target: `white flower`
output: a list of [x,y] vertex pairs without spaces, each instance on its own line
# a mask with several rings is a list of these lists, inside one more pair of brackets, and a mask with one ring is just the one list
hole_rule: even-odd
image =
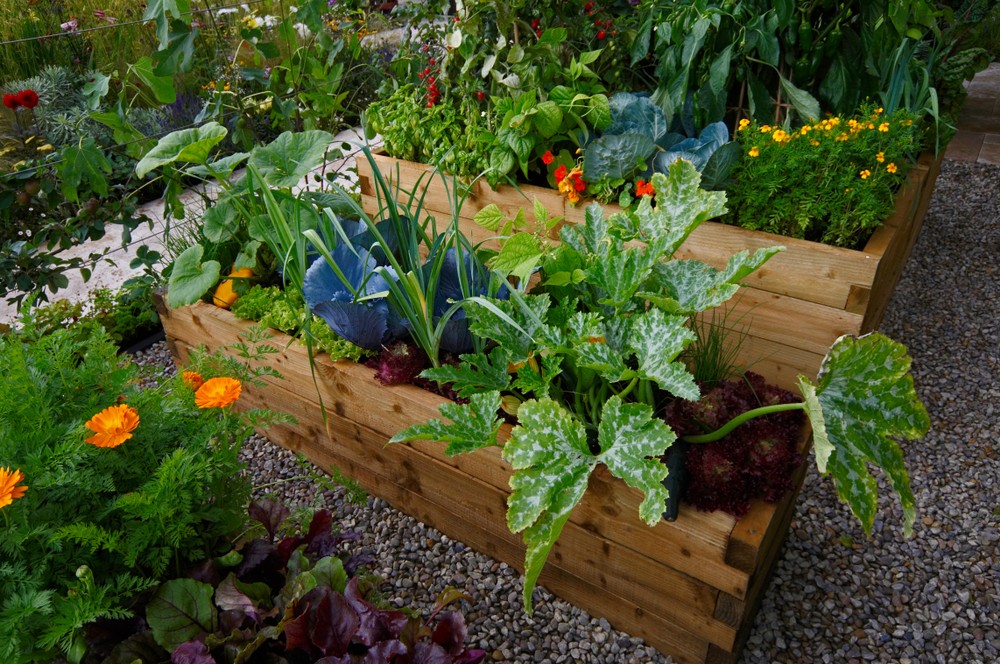
[[240,7],[242,10],[249,13],[251,11],[248,5],[246,4],[241,4]]
[[289,9],[290,13],[296,13],[298,8],[295,6],[290,6]]
[[277,17],[271,15],[267,15],[262,18],[263,25],[268,28],[273,28],[278,24],[279,20]]
[[216,15],[219,16],[238,12],[237,8],[233,7],[229,7],[227,8],[223,8],[216,11]]
[[305,24],[300,22],[295,24],[294,27],[302,39],[308,39],[312,34],[311,32]]

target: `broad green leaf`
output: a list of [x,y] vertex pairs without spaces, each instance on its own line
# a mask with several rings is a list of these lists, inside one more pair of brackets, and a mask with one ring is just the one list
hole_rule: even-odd
[[527,614],[532,615],[532,593],[551,549],[557,540],[570,515],[569,511],[559,516],[554,516],[547,511],[531,526],[526,529],[522,536],[526,546],[525,561],[525,577],[522,598]]
[[319,559],[311,571],[317,582],[317,586],[327,586],[340,593],[343,593],[346,587],[348,579],[343,563],[339,557],[335,556],[329,556]]
[[516,329],[490,309],[480,304],[470,303],[466,305],[466,310],[471,319],[470,330],[481,337],[494,340],[510,353],[510,362],[517,363],[525,361],[530,357],[534,343],[534,336],[541,326],[533,318],[544,320],[550,305],[550,300],[548,294],[523,296],[535,317],[527,316],[518,305],[511,301],[489,300],[495,307],[519,325],[521,330]]
[[576,347],[578,358],[577,362],[579,366],[596,370],[606,379],[611,382],[617,382],[630,379],[637,374],[626,366],[622,354],[615,351],[602,341],[584,342]]
[[859,338],[844,336],[837,340],[823,362],[814,395],[809,379],[799,377],[813,429],[819,432],[816,442],[817,466],[821,473],[832,475],[838,494],[861,521],[866,533],[870,533],[877,508],[877,483],[866,468],[869,462],[881,468],[898,495],[903,509],[905,533],[909,536],[915,516],[915,503],[900,446],[889,436],[913,439],[926,435],[930,424],[926,410],[917,396],[909,370],[911,362],[904,346],[878,333],[873,333]]
[[260,241],[250,239],[241,248],[234,263],[234,269],[253,268],[257,266],[256,254],[261,245]]
[[637,247],[627,247],[616,241],[605,256],[600,257],[588,272],[589,282],[603,290],[606,296],[600,303],[622,308],[629,304],[638,289],[649,277],[653,267],[658,261],[660,257],[655,250]]
[[530,233],[520,231],[505,242],[498,255],[490,261],[489,267],[505,276],[512,275],[517,277],[521,284],[526,284],[533,271],[543,257],[543,252],[534,236]]
[[99,71],[91,72],[92,80],[88,81],[83,88],[83,94],[87,100],[87,109],[95,111],[100,108],[101,99],[108,94],[111,78]]
[[548,227],[548,212],[544,205],[535,197],[533,200],[533,214],[534,214],[537,226],[542,227]]
[[590,64],[597,60],[601,53],[603,49],[598,49],[598,50],[582,52],[579,57],[580,64],[585,65]]
[[781,84],[788,98],[796,110],[800,118],[806,121],[814,121],[823,116],[819,102],[812,95],[805,91],[798,88],[787,79],[781,76]]
[[497,58],[496,54],[489,54],[485,59],[480,74],[484,78],[488,76],[492,70],[496,62]]
[[640,363],[639,372],[641,377],[655,380],[661,388],[676,396],[692,401],[697,401],[700,397],[700,391],[693,377],[684,364],[674,361],[683,350],[685,346],[697,337],[686,325],[687,316],[669,316],[659,309],[654,308],[633,317],[629,346],[636,354]]
[[152,55],[156,63],[153,73],[158,76],[170,76],[183,72],[188,72],[193,68],[195,46],[199,31],[181,20],[172,20],[169,25],[168,38],[168,44]]
[[669,493],[662,483],[668,473],[667,467],[659,460],[677,437],[662,420],[655,417],[652,408],[644,403],[624,404],[618,396],[613,396],[604,404],[598,436],[601,451],[597,458],[606,465],[613,475],[645,493],[645,497],[639,508],[640,516],[648,525],[653,526],[660,520]]
[[538,398],[549,396],[549,391],[552,381],[561,373],[562,356],[556,355],[542,355],[540,360],[537,364],[537,371],[530,361],[525,363],[517,370],[517,377],[511,385],[512,388],[520,391],[524,394],[530,394]]
[[517,158],[512,149],[499,145],[494,147],[490,154],[490,167],[500,175],[505,175],[511,172],[515,167],[517,163]]
[[590,142],[587,146],[585,152],[583,176],[586,182],[597,182],[601,180],[630,180],[639,167],[639,160],[648,161],[656,149],[655,142],[645,134],[631,132],[620,134],[608,134]]
[[598,93],[590,96],[589,103],[588,119],[595,128],[602,130],[606,128],[611,122],[610,106],[608,97],[603,94]]
[[700,188],[701,176],[689,161],[679,159],[669,166],[667,174],[655,173],[651,179],[656,192],[656,207],[652,208],[647,198],[643,197],[636,212],[641,230],[646,240],[665,236],[669,237],[667,252],[672,253],[702,222],[725,213],[725,192],[709,192]]
[[702,188],[709,191],[716,191],[724,189],[730,173],[734,165],[738,162],[742,155],[742,150],[739,142],[733,141],[723,145],[714,151],[708,160],[701,173],[702,178],[701,183]]
[[214,591],[211,585],[187,578],[169,580],[161,585],[147,605],[145,611],[146,619],[157,642],[169,652],[202,633],[213,633],[218,627],[218,613],[212,601]]
[[160,42],[159,48],[164,49],[168,44],[168,26],[171,16],[175,19],[180,19],[190,13],[190,0],[149,0],[143,16],[144,21],[154,20],[156,24],[156,35]]
[[62,163],[58,166],[62,182],[62,193],[68,199],[75,202],[78,198],[78,187],[86,182],[94,192],[103,197],[108,196],[108,185],[106,174],[112,173],[112,166],[91,136],[81,140],[79,144],[68,146],[61,151]]
[[154,75],[152,59],[148,56],[144,56],[130,66],[132,71],[153,93],[157,101],[166,104],[173,104],[176,100],[176,93],[174,87],[172,78]]
[[321,164],[328,148],[333,140],[333,136],[327,132],[319,130],[309,130],[300,133],[284,132],[268,145],[256,148],[251,153],[249,164],[259,169],[268,185],[276,187],[293,187],[313,169]]
[[229,240],[238,229],[239,213],[235,205],[227,201],[218,201],[216,204],[206,209],[202,219],[202,231],[206,239],[214,243],[220,243]]
[[647,16],[633,39],[630,48],[631,64],[634,66],[648,54],[650,46],[652,30],[652,17],[648,15]]
[[559,105],[553,101],[545,101],[537,105],[535,109],[534,124],[536,130],[545,138],[549,138],[558,133],[563,121],[563,113]]
[[552,45],[559,45],[567,39],[568,35],[568,30],[565,28],[549,28],[544,30],[540,39],[541,43]]
[[505,219],[505,215],[496,204],[490,204],[476,213],[474,217],[474,221],[488,230],[494,232],[499,231],[501,225]]
[[509,364],[509,353],[503,348],[498,346],[492,350],[488,357],[485,353],[467,354],[460,356],[462,361],[459,366],[445,364],[439,367],[427,369],[420,374],[422,378],[435,381],[442,385],[450,383],[459,396],[467,398],[475,394],[506,390],[510,385]]
[[216,160],[204,165],[199,165],[191,166],[185,170],[190,174],[205,178],[212,177],[213,172],[224,178],[229,178],[236,167],[251,155],[245,152],[238,152]]
[[213,260],[201,262],[204,250],[201,245],[193,245],[180,254],[174,261],[168,284],[168,303],[171,308],[176,308],[194,303],[209,291],[219,281],[220,264]]
[[394,436],[388,443],[395,443],[413,440],[426,440],[448,442],[445,452],[448,456],[453,456],[485,447],[498,445],[497,435],[503,420],[497,416],[500,406],[500,391],[493,391],[485,393],[472,395],[468,404],[445,403],[439,408],[442,415],[452,420],[453,424],[446,424],[436,419],[412,426]]
[[660,286],[669,299],[666,303],[649,298],[671,314],[689,314],[703,311],[726,303],[739,289],[738,282],[757,269],[785,247],[771,247],[757,250],[751,257],[747,249],[731,257],[725,270],[720,270],[696,260],[672,260],[656,264],[653,268],[653,282]]
[[160,139],[156,146],[151,149],[136,166],[136,176],[141,178],[154,169],[164,165],[179,161],[200,164],[204,164],[213,148],[224,139],[228,132],[226,128],[215,122],[210,122],[199,127],[172,132]]

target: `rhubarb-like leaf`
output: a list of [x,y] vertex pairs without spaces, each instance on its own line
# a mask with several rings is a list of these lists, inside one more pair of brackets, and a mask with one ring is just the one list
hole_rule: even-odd
[[655,380],[661,388],[676,396],[696,402],[700,396],[700,391],[693,377],[684,364],[674,361],[686,345],[695,339],[697,335],[685,326],[687,318],[683,316],[669,316],[659,309],[652,309],[640,315],[633,316],[633,320],[629,345],[639,358],[639,372],[642,377]]
[[639,293],[640,297],[644,297],[669,313],[686,315],[707,310],[725,303],[739,290],[738,282],[757,269],[785,247],[776,246],[757,250],[752,256],[745,250],[731,257],[726,268],[720,271],[697,260],[674,260],[658,263],[653,269],[653,281],[663,289],[662,294]]
[[498,445],[497,436],[502,421],[497,415],[500,405],[500,391],[494,391],[485,393],[472,395],[468,404],[447,403],[440,406],[440,413],[454,422],[448,425],[434,418],[425,423],[416,424],[393,436],[388,443],[395,443],[413,440],[426,440],[448,442],[445,453],[451,456],[485,447]]
[[509,352],[498,346],[492,350],[488,356],[484,353],[468,354],[460,356],[462,361],[460,366],[446,365],[424,370],[420,375],[424,378],[443,384],[450,383],[459,396],[466,398],[476,394],[507,389],[510,383],[509,366]]
[[218,261],[211,260],[202,262],[204,247],[196,244],[187,248],[175,259],[168,283],[168,303],[171,308],[176,308],[196,302],[218,282],[221,267]]
[[218,613],[212,602],[213,589],[210,585],[190,579],[173,579],[161,585],[146,607],[146,619],[157,642],[165,649],[171,652],[181,644],[194,639],[202,633],[212,633],[217,629]]
[[878,333],[858,337],[844,336],[837,340],[824,360],[815,386],[805,377],[799,376],[816,442],[816,459],[819,472],[832,475],[839,495],[861,521],[866,533],[870,533],[877,508],[877,484],[866,467],[870,461],[881,468],[898,495],[903,509],[905,533],[909,536],[915,516],[915,504],[901,448],[889,436],[913,439],[923,437],[929,429],[928,415],[914,388],[912,376],[908,373],[911,362],[904,346]]
[[667,475],[667,467],[658,460],[676,439],[676,435],[664,423],[661,419],[655,418],[651,407],[643,403],[624,404],[618,396],[612,396],[604,406],[598,433],[598,440],[601,450],[598,459],[605,464],[613,475],[645,493],[645,498],[639,507],[640,517],[652,527],[660,520],[668,494],[662,483]]

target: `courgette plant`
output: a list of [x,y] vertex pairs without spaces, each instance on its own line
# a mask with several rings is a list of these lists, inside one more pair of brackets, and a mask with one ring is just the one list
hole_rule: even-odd
[[[700,390],[689,370],[676,358],[696,336],[686,325],[690,315],[724,304],[738,291],[738,283],[784,247],[735,254],[722,271],[694,260],[672,260],[673,253],[701,222],[724,213],[725,193],[699,190],[700,175],[691,163],[679,159],[663,174],[654,175],[656,207],[646,195],[634,212],[622,212],[607,219],[598,203],[587,208],[585,223],[560,230],[561,244],[551,245],[544,234],[548,215],[536,200],[535,215],[540,229],[521,232],[494,207],[484,208],[476,220],[500,232],[505,241],[492,266],[525,282],[538,265],[544,279],[529,295],[512,288],[510,301],[466,305],[473,332],[497,342],[491,350],[463,356],[463,364],[426,370],[422,376],[452,385],[469,403],[440,406],[449,423],[435,420],[413,426],[393,437],[390,443],[419,439],[445,441],[448,456],[500,444],[501,409],[516,413],[518,421],[501,454],[513,468],[507,518],[512,532],[522,532],[526,547],[524,603],[530,614],[532,591],[549,552],[588,485],[588,477],[598,464],[646,495],[638,512],[651,527],[659,521],[669,494],[663,483],[669,472],[659,459],[678,437],[660,418],[659,405],[669,396],[698,400]],[[876,508],[877,487],[865,464],[881,466],[900,498],[908,534],[916,514],[900,447],[887,436],[920,437],[929,429],[928,417],[913,388],[905,348],[881,335],[839,338],[825,360],[816,383],[800,376],[804,403],[758,408],[713,433],[685,439],[696,444],[720,438],[742,421],[777,410],[804,409],[812,424],[818,470],[832,476],[839,494],[870,532]]]

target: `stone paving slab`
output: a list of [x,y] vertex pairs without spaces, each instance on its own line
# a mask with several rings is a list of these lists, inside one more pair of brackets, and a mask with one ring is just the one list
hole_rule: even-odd
[[1000,165],[1000,63],[994,62],[984,71],[977,73],[973,80],[966,84],[969,96],[956,124],[957,132],[947,149],[945,157],[951,160]]

